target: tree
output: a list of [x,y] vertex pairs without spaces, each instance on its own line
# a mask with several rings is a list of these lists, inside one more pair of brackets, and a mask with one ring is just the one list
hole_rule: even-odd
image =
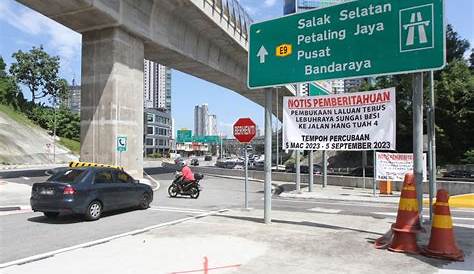
[[471,71],[474,71],[474,49],[471,50],[470,60],[469,58],[470,63],[470,67]]
[[13,78],[9,76],[5,70],[6,65],[2,57],[0,55],[0,103],[2,104],[9,105],[15,108],[19,108],[22,104],[24,100],[22,94]]
[[446,37],[446,46],[447,62],[449,63],[455,59],[463,59],[465,52],[470,48],[470,44],[468,40],[464,39],[462,39],[454,29],[452,25],[448,24],[447,26]]
[[24,52],[20,50],[12,55],[16,62],[12,63],[10,68],[10,72],[15,79],[20,83],[25,85],[30,90],[33,104],[37,102],[36,101],[49,95],[56,96],[62,84],[57,81],[63,81],[58,78],[58,73],[60,65],[59,62],[59,57],[55,56],[52,57],[44,51],[42,45],[38,48],[34,47],[28,52]]
[[474,76],[470,70],[465,60],[461,59],[454,59],[441,73],[440,80],[436,82],[435,86],[436,94],[436,122],[438,134],[437,139],[438,157],[440,162],[451,163],[459,162],[466,151],[474,147],[474,129],[472,123],[474,120]]

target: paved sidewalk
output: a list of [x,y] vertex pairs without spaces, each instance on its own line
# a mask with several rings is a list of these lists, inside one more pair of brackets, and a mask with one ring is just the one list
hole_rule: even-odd
[[279,196],[283,198],[313,199],[330,199],[334,200],[357,201],[385,203],[394,203],[398,204],[400,197],[400,192],[394,191],[392,195],[381,195],[377,189],[374,197],[373,189],[354,188],[350,187],[328,186],[324,189],[319,185],[315,185],[312,192],[309,192],[307,187],[302,187],[300,192],[295,191],[294,183],[279,186],[284,191]]
[[[262,223],[263,214],[262,210],[244,211],[235,210],[213,216],[189,220],[185,222],[135,235],[127,236],[102,244],[74,250],[22,265],[11,266],[2,270],[4,274],[49,273],[151,273],[155,274],[166,273],[204,273],[204,268],[208,268],[210,273],[270,273],[274,274],[301,273],[441,273],[468,273],[474,267],[472,228],[462,227],[455,228],[458,241],[466,254],[466,261],[462,263],[455,263],[418,256],[395,253],[374,248],[372,242],[385,233],[394,219],[319,213],[272,211],[273,222],[269,226]],[[427,235],[420,235],[421,244],[427,244]]]

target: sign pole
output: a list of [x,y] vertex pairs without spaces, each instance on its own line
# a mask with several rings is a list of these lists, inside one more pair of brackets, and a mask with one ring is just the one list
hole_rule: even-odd
[[244,186],[245,190],[245,209],[248,209],[248,159],[247,144],[244,145],[245,155],[245,182]]
[[264,220],[265,224],[271,224],[271,182],[272,178],[271,169],[272,140],[272,126],[271,122],[272,116],[272,94],[273,90],[270,88],[266,88],[265,91],[265,153],[265,164],[264,168],[265,172],[264,189]]
[[279,112],[279,88],[276,88],[276,98],[277,102],[276,107],[276,111],[277,115],[276,120],[276,169],[278,173],[279,169],[278,167],[279,165],[279,151],[280,147],[279,142],[279,129],[278,131],[279,125],[279,120],[278,116]]
[[[295,154],[295,159],[296,177],[296,182],[295,180],[296,186],[296,192],[298,192],[298,194],[301,190],[301,174],[300,170],[301,170],[300,156],[300,152],[299,150],[295,150],[296,156]],[[299,84],[297,84],[297,96],[300,96],[301,85]]]
[[377,164],[376,166],[377,160],[376,152],[374,149],[373,154],[373,163],[374,169],[373,174],[374,172],[373,181],[373,187],[372,185],[373,193],[374,198],[376,195],[376,190],[377,178],[376,174],[377,170]]
[[413,142],[414,164],[414,173],[416,184],[417,199],[418,201],[419,218],[420,224],[423,224],[423,73],[415,73],[413,76]]
[[365,171],[367,159],[367,155],[366,151],[362,151],[362,166],[363,182],[363,189],[367,188],[366,187],[366,171]]
[[322,151],[323,157],[323,187],[326,188],[327,186],[327,151],[325,150]]
[[313,154],[313,150],[309,151],[308,159],[309,169],[309,177],[308,192],[312,192],[313,190],[314,179],[314,175]]
[[436,176],[437,172],[436,161],[436,143],[435,122],[435,118],[434,85],[434,74],[432,70],[430,73],[430,104],[428,113],[429,121],[429,129],[428,136],[429,148],[428,146],[429,152],[429,168],[430,166],[429,175],[429,201],[430,217],[430,221],[432,221],[433,213],[433,200],[436,190]]

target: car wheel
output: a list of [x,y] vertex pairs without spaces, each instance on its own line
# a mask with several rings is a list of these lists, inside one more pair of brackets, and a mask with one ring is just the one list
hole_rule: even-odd
[[96,201],[92,201],[87,208],[85,215],[86,220],[92,221],[97,220],[101,217],[102,209],[102,205],[99,201],[95,200]]
[[191,198],[196,199],[199,197],[200,192],[198,188],[196,187],[192,187],[190,191],[190,194]]
[[150,198],[148,194],[144,193],[142,196],[139,207],[141,209],[145,209],[149,208],[150,203],[150,201],[151,203]]
[[47,218],[54,219],[58,217],[59,213],[60,212],[43,212],[43,213]]

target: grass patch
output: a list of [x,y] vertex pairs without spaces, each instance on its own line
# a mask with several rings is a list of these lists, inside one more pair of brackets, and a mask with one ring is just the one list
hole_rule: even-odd
[[60,137],[59,143],[70,150],[73,154],[79,155],[80,153],[80,142],[75,140],[69,139],[64,137]]
[[31,127],[39,127],[35,123],[28,118],[25,114],[18,110],[13,109],[11,106],[0,104],[0,111],[4,113],[12,119],[18,123]]

